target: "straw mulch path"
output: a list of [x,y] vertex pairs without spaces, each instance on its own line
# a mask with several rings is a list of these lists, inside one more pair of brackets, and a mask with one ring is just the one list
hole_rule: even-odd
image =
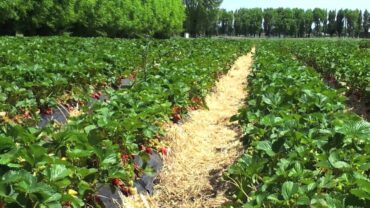
[[230,71],[218,81],[213,92],[206,99],[209,109],[202,109],[194,111],[190,113],[190,119],[181,125],[172,125],[167,128],[167,137],[172,153],[166,160],[164,169],[159,178],[159,184],[155,187],[156,191],[155,195],[150,201],[155,204],[150,207],[171,208],[219,207],[228,201],[225,193],[229,185],[222,178],[222,173],[239,157],[242,152],[243,147],[240,141],[240,132],[237,123],[230,123],[230,117],[236,114],[239,108],[243,106],[246,95],[247,78],[251,69],[253,48],[252,53],[241,57],[237,60]]

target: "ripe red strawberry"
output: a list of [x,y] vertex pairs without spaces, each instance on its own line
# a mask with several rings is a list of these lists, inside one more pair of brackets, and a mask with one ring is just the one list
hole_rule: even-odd
[[115,178],[112,180],[112,184],[116,186],[123,186],[124,184],[121,179]]
[[130,155],[124,154],[120,156],[122,157],[121,158],[122,162],[127,163],[129,161],[130,157]]
[[130,192],[129,189],[130,188],[125,187],[121,187],[120,189],[123,194],[127,196],[128,196]]
[[147,147],[145,151],[146,151],[147,154],[152,154],[153,153],[153,149],[149,147]]
[[101,96],[97,93],[96,92],[92,93],[91,97],[94,99],[98,100],[100,97]]
[[43,112],[47,115],[51,115],[53,113],[53,109],[49,107],[50,108],[48,108]]
[[177,114],[173,115],[173,121],[174,123],[178,123],[181,119],[181,115],[180,114]]
[[167,156],[168,152],[167,148],[163,147],[162,147],[158,149],[158,153],[159,151],[162,155]]

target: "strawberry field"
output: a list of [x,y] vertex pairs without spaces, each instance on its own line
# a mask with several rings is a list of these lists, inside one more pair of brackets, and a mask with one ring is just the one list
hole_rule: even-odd
[[218,79],[229,70],[237,58],[248,53],[254,44],[256,50],[251,74],[248,78],[248,96],[243,107],[232,119],[240,124],[245,152],[223,175],[233,186],[232,207],[370,207],[370,125],[368,121],[370,112],[370,55],[367,41],[347,40],[336,41],[302,40],[185,39],[158,40],[150,39],[131,40],[103,38],[41,37],[29,38],[1,37],[0,44],[0,207],[105,207],[98,193],[100,188],[107,185],[126,196],[133,195],[138,191],[153,193],[152,187],[142,183],[153,179],[160,169],[151,165],[153,157],[161,158],[167,155],[169,150],[163,139],[165,135],[164,127],[172,123],[181,124],[190,111],[207,107],[205,99]]
[[290,49],[293,55],[298,59],[309,66],[311,66],[320,73],[327,83],[331,86],[338,89],[343,89],[345,96],[349,98],[348,102],[348,106],[352,107],[356,113],[363,115],[368,120],[370,120],[370,60],[369,51],[366,46],[367,41],[358,42],[350,41],[331,41],[327,42],[319,41],[314,42],[302,41],[297,44],[287,43],[287,49]]
[[[248,88],[249,92],[245,107],[233,119],[239,121],[244,133],[243,141],[246,148],[244,155],[229,170],[225,176],[236,186],[234,207],[370,207],[370,140],[370,124],[361,117],[351,111],[346,105],[346,92],[357,92],[361,94],[361,99],[369,99],[369,51],[365,49],[359,49],[358,42],[331,42],[326,44],[322,41],[261,41],[258,46],[254,59],[254,65],[252,73],[248,78],[249,82]],[[334,78],[338,83],[337,90],[325,84],[327,76]],[[315,68],[308,67],[306,63]]]
[[[161,127],[168,122],[178,122],[188,110],[206,106],[203,99],[218,78],[230,68],[230,64],[240,55],[247,53],[251,46],[250,41],[200,39],[191,41],[183,40],[124,40],[100,38],[89,39],[56,37],[44,38],[0,38],[0,115],[0,207],[43,207],[73,207],[90,206],[94,207],[102,205],[95,194],[100,184],[111,184],[126,195],[134,194],[133,182],[145,174],[149,174],[152,170],[146,166],[145,162],[154,151],[162,155],[167,155],[167,147],[161,142],[162,134]],[[133,161],[138,154],[144,162],[139,166]]]

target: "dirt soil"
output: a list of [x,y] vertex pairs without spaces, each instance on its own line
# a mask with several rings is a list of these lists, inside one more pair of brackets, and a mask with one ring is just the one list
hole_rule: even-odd
[[222,180],[222,173],[241,155],[243,147],[240,141],[240,130],[237,124],[229,121],[231,117],[237,113],[238,109],[242,107],[246,96],[247,78],[251,69],[253,48],[252,53],[241,57],[237,60],[230,71],[218,81],[213,91],[206,99],[207,104],[209,109],[202,109],[191,112],[190,117],[187,121],[180,125],[172,125],[167,128],[167,138],[171,151],[171,155],[166,159],[164,169],[160,175],[158,184],[155,188],[155,196],[150,200],[152,205],[149,207],[171,208],[175,207],[179,208],[212,207],[219,207],[228,201],[227,194],[228,184]]

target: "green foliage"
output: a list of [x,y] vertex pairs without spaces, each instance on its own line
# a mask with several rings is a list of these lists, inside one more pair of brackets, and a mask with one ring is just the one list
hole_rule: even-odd
[[346,9],[345,11],[346,25],[347,32],[349,36],[354,37],[358,37],[359,32],[360,32],[361,23],[358,22],[359,17],[360,15],[360,11],[358,10],[350,10]]
[[184,8],[180,0],[150,0],[146,1],[136,0],[62,0],[58,1],[48,0],[33,1],[27,0],[23,0],[9,1],[7,0],[0,3],[0,23],[3,27],[1,33],[13,34],[17,31],[29,35],[46,35],[61,34],[68,32],[82,36],[99,36],[122,37],[136,37],[142,35],[153,35],[161,37],[169,37],[182,31],[182,25],[185,17]]
[[321,36],[321,34],[323,31],[322,26],[327,18],[327,11],[323,9],[317,8],[316,7],[313,11],[313,20],[315,25],[315,29],[314,29],[316,36]]
[[[370,61],[370,57],[366,45],[367,41],[361,42],[357,44],[351,41],[311,41],[291,42],[287,41],[285,45],[288,49],[286,50],[291,50],[296,57],[317,70],[324,75],[324,76],[329,82],[333,82],[339,87],[343,88],[348,94],[354,93],[358,100],[370,100],[370,73],[369,69]],[[351,51],[351,53],[347,52]]]
[[207,35],[212,35],[216,34],[216,32],[218,25],[217,19],[219,11],[219,8],[223,0],[183,0],[186,10],[185,31],[190,33],[192,36]]
[[337,32],[339,37],[341,37],[343,35],[344,29],[344,22],[345,14],[344,10],[340,9],[339,11],[338,9],[336,21],[337,23]]
[[[254,68],[248,79],[249,96],[245,107],[240,110],[238,115],[234,116],[234,120],[238,120],[242,126],[246,150],[243,156],[229,170],[226,175],[236,187],[234,207],[368,207],[370,203],[369,196],[369,159],[369,140],[370,124],[354,114],[346,110],[345,99],[340,93],[330,88],[323,83],[319,75],[312,69],[293,59],[289,53],[281,49],[285,42],[262,42],[256,50]],[[299,47],[304,47],[305,42]]]
[[365,35],[365,37],[368,37],[370,25],[370,15],[368,11],[369,10],[365,10],[363,16],[363,28]]
[[[184,40],[155,40],[148,42],[148,40],[119,40],[103,38],[86,39],[78,38],[52,37],[54,38],[0,38],[0,77],[1,111],[0,146],[0,204],[4,203],[9,207],[61,207],[69,204],[73,207],[82,207],[88,203],[93,206],[93,197],[99,184],[109,183],[114,179],[119,178],[126,184],[135,179],[135,168],[131,156],[146,153],[139,148],[141,144],[149,145],[151,140],[161,133],[161,125],[171,119],[171,108],[178,106],[186,113],[187,106],[194,106],[193,97],[204,98],[220,74],[226,72],[235,58],[250,48],[249,41],[199,39],[190,41]],[[63,126],[53,122],[43,128],[34,128],[40,119],[38,99],[48,106],[64,104],[66,98],[76,101],[81,104],[80,110],[82,115],[70,118]],[[113,89],[121,78],[131,76],[135,74],[135,82],[130,88]],[[94,91],[100,91],[110,98],[108,102],[91,101],[90,95]],[[4,113],[11,119],[24,112],[27,109],[33,117],[11,121],[4,119]]]
[[235,12],[235,19],[237,19],[237,21],[235,21],[236,34],[239,35],[251,35],[255,36],[257,33],[259,36],[262,31],[262,26],[263,14],[262,9],[256,8],[252,8],[254,9],[240,9],[236,11]]
[[329,32],[330,36],[332,36],[337,32],[336,15],[336,11],[332,10],[330,10],[328,14],[328,34]]
[[234,23],[233,21],[234,17],[234,13],[231,11],[226,11],[225,9],[221,9],[219,14],[219,18],[218,18],[220,23],[219,34],[228,35],[232,35],[233,33],[233,27]]
[[276,8],[278,9],[268,8],[263,10],[258,8],[251,9],[239,9],[234,12],[234,26],[235,34],[238,35],[255,36],[256,34],[261,35],[261,32],[264,31],[266,36],[281,36],[304,37],[311,34],[311,28],[313,21],[313,17],[312,10],[305,10],[296,8],[292,9],[286,8]]
[[[368,37],[369,19],[369,14],[366,9],[363,14],[362,11],[345,9],[337,12],[334,10],[328,11],[325,9],[316,8],[312,10],[307,8],[307,10],[296,8],[268,8],[264,9],[256,8],[249,9],[241,8],[232,13],[220,9],[219,24],[219,34],[232,35],[255,36],[257,33],[259,36],[262,31],[261,25],[263,25],[263,30],[266,36],[303,37],[309,37],[313,35],[317,37],[330,35],[333,36]],[[232,25],[228,24],[228,33],[225,32],[225,22],[233,23]],[[229,32],[232,27],[233,32]]]

